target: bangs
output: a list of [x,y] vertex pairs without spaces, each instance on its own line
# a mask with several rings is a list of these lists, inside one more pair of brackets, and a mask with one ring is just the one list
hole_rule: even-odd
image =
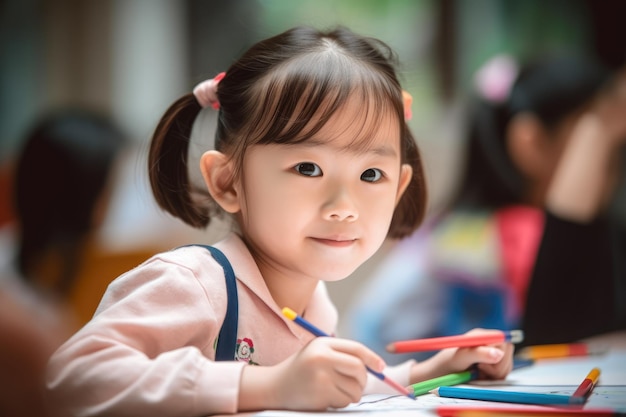
[[286,62],[269,73],[260,83],[247,110],[251,116],[252,121],[247,140],[249,144],[294,144],[304,142],[320,131],[337,112],[345,110],[349,104],[355,104],[347,128],[356,133],[350,147],[360,149],[366,147],[372,135],[390,115],[401,124],[403,120],[403,112],[401,90],[394,80],[389,79],[373,68],[348,56],[329,42],[325,49],[304,55]]

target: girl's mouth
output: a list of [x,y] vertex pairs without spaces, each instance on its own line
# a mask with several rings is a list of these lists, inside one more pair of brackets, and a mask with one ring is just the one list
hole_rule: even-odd
[[350,246],[356,242],[356,239],[334,239],[316,238],[312,238],[316,241],[320,243],[328,246],[337,247],[346,247]]

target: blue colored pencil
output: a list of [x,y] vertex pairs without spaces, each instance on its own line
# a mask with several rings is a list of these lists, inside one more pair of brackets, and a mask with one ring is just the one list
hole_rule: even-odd
[[514,370],[534,365],[535,361],[532,359],[514,358],[513,365],[513,370]]
[[490,401],[542,405],[561,405],[584,404],[584,398],[558,394],[518,392],[498,390],[479,389],[475,388],[451,387],[442,386],[429,392],[442,397],[464,399]]
[[[330,337],[330,336],[300,316],[292,310],[286,307],[282,311],[284,315],[317,337]],[[398,383],[390,379],[383,374],[372,369],[366,366],[368,372],[372,374],[382,381],[386,383],[404,395],[414,400],[417,398],[409,390]]]

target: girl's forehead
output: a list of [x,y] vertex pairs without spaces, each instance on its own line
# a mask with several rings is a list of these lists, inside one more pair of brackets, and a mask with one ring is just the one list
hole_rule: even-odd
[[[396,114],[392,111],[390,106],[377,106],[355,97],[346,101],[343,105],[334,112],[327,122],[322,125],[318,132],[309,139],[313,143],[326,143],[334,147],[342,149],[369,151],[373,149],[395,149],[397,154],[400,146],[400,124]],[[317,124],[314,117],[310,123],[313,127]]]

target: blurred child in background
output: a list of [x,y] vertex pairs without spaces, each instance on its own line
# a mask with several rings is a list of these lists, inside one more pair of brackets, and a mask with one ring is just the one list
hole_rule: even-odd
[[572,130],[570,142],[560,161],[546,198],[546,224],[528,293],[528,302],[523,322],[527,344],[569,343],[584,338],[618,330],[626,330],[626,228],[623,220],[625,214],[611,210],[615,194],[622,186],[624,153],[626,142],[626,69],[621,69],[583,112]]
[[476,95],[469,108],[468,131],[464,165],[458,190],[447,209],[430,219],[419,231],[396,245],[375,271],[368,285],[362,289],[348,315],[351,336],[370,346],[392,364],[409,356],[423,358],[432,353],[408,355],[385,354],[385,346],[391,341],[457,334],[475,327],[510,329],[518,327],[525,304],[525,296],[544,222],[542,206],[557,163],[566,146],[576,120],[607,79],[608,73],[602,66],[585,57],[563,54],[536,60],[520,68],[509,56],[498,56],[486,63],[476,74]]
[[16,219],[15,230],[17,251],[14,260],[14,272],[16,277],[39,293],[65,300],[76,280],[82,258],[88,243],[104,220],[111,190],[111,180],[114,163],[125,142],[122,132],[108,119],[96,113],[79,109],[70,109],[56,112],[42,119],[30,133],[25,141],[17,162],[14,185],[14,196]]
[[2,260],[0,267],[0,399],[0,416],[49,416],[53,411],[45,405],[43,394],[45,366],[50,355],[75,329],[77,324],[68,300],[93,235],[104,218],[108,201],[111,176],[114,164],[125,143],[125,137],[112,122],[97,113],[80,109],[56,111],[43,118],[28,134],[18,155],[13,180],[15,222],[3,227],[0,233]]

